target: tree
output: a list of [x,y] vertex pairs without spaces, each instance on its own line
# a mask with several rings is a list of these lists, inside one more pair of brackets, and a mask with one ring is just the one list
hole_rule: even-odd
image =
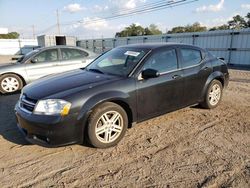
[[153,35],[158,35],[162,34],[162,31],[159,29],[158,29],[157,25],[153,24],[150,24],[149,27],[149,29]]
[[15,39],[19,38],[19,33],[15,32],[10,32],[12,33],[4,34],[0,34],[0,39]]
[[181,26],[176,27],[172,28],[172,30],[168,31],[169,34],[174,33],[184,33],[185,31],[185,27]]
[[162,33],[158,28],[156,25],[152,24],[148,27],[144,28],[141,26],[135,24],[131,24],[130,26],[125,28],[125,29],[120,32],[117,32],[115,36],[116,37],[123,37],[134,36],[151,35],[155,35],[162,34]]
[[125,28],[123,31],[119,32],[117,32],[115,36],[117,37],[121,37],[136,36],[142,36],[144,33],[144,28],[140,26],[135,24],[131,24],[130,26]]
[[246,16],[246,20],[247,18],[246,22],[246,26],[249,27],[250,27],[250,11]]
[[201,24],[197,22],[195,22],[195,23],[191,25],[181,26],[176,27],[172,28],[173,29],[168,32],[169,34],[174,33],[178,33],[193,32],[200,32],[207,31],[207,28],[205,26],[201,26]]
[[209,29],[209,31],[222,30],[228,30],[229,29],[229,25],[225,24],[224,25],[213,27]]
[[237,16],[234,16],[232,20],[228,21],[229,28],[232,29],[240,29],[245,28],[247,27],[247,23],[243,17],[239,15],[235,15]]
[[147,27],[144,29],[144,34],[147,35],[153,35],[152,31]]
[[207,30],[206,26],[200,26],[202,25],[198,22],[196,22],[192,25],[187,25],[186,28],[186,32],[202,32],[207,31]]

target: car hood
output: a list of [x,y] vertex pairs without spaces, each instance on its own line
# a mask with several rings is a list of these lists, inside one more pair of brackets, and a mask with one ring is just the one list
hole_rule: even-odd
[[68,92],[70,90],[78,88],[78,90],[82,90],[86,89],[109,82],[116,80],[121,79],[121,77],[110,75],[96,73],[80,69],[61,74],[54,75],[40,79],[24,87],[23,92],[28,97],[32,99],[38,100],[47,98],[54,95],[64,92]]

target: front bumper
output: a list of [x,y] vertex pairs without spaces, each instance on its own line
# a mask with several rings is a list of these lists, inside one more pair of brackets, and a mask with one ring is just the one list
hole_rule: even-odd
[[38,115],[34,114],[30,114],[21,110],[16,104],[15,111],[17,122],[18,127],[24,135],[27,141],[31,142],[31,143],[47,147],[54,147],[72,144],[74,143],[78,143],[82,142],[83,138],[83,133],[81,124],[77,120],[77,114],[70,114],[64,117],[58,116]]

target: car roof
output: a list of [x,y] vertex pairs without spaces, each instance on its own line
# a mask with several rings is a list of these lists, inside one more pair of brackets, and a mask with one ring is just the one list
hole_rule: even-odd
[[181,43],[165,42],[161,42],[163,43],[151,43],[135,44],[131,44],[123,46],[120,46],[120,48],[124,48],[129,47],[134,48],[147,49],[151,50],[160,48],[165,47],[189,47],[201,49],[201,48],[198,47],[193,45]]
[[93,52],[80,47],[76,46],[62,45],[57,45],[55,46],[41,47],[36,50],[42,51],[41,50],[56,49],[61,48],[76,49],[82,50],[86,52],[92,56],[97,55]]
[[84,49],[77,46],[73,46],[63,45],[57,45],[55,46],[51,46],[38,48],[41,49],[51,49],[64,48],[72,48],[79,49],[83,50]]

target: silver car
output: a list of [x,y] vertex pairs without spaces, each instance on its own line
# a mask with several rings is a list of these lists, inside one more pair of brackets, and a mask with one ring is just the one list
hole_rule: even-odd
[[53,74],[59,73],[85,67],[94,59],[98,56],[94,53],[77,47],[61,46],[56,46],[50,47],[41,48],[34,50],[20,58],[16,63],[0,64],[0,93],[11,93],[20,90],[25,85],[35,80],[48,75]]

